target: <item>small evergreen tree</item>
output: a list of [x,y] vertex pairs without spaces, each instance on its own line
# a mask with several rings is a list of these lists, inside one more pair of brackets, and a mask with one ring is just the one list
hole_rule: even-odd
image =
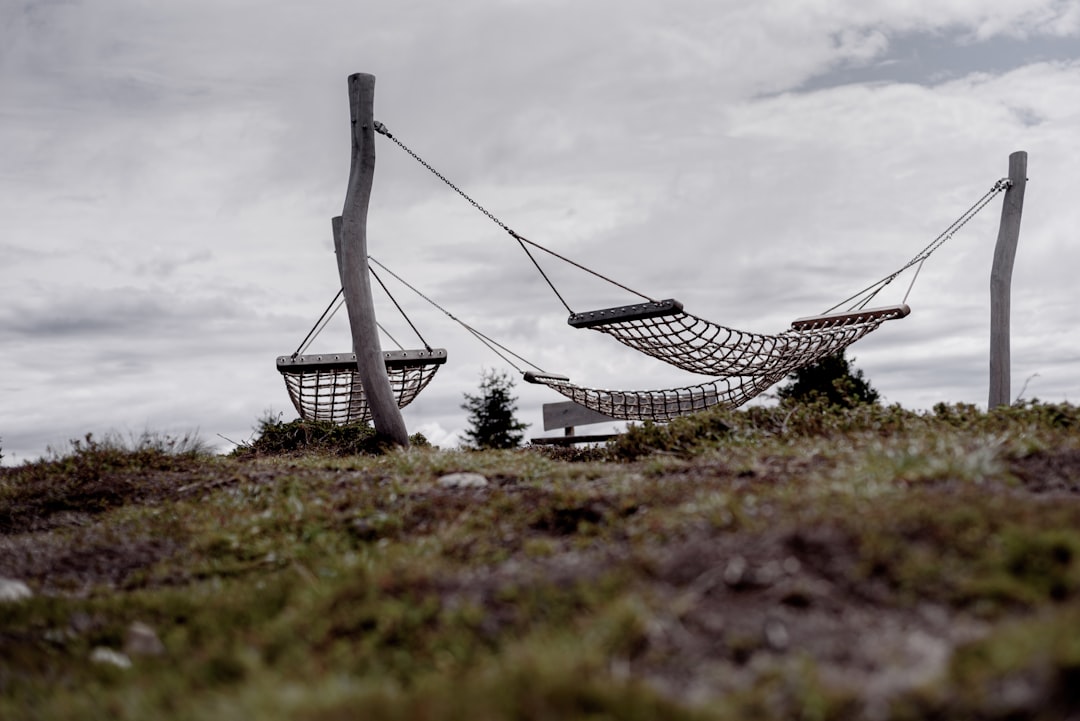
[[777,393],[781,401],[799,403],[822,401],[830,405],[849,408],[862,404],[876,404],[879,399],[879,394],[864,377],[863,371],[853,369],[851,363],[842,352],[826,357],[815,363],[799,369],[788,376],[788,384],[778,389]]
[[529,425],[519,422],[514,416],[517,398],[511,395],[514,384],[512,378],[504,372],[500,373],[493,370],[484,370],[479,395],[464,394],[466,402],[460,407],[468,411],[470,427],[465,434],[468,439],[470,447],[478,449],[502,449],[515,448],[521,445],[524,435],[523,431]]

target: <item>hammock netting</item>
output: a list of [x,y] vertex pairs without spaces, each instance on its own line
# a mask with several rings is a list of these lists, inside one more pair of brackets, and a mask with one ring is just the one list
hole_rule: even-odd
[[[717,378],[708,383],[666,390],[640,391],[617,391],[578,387],[562,376],[525,372],[526,381],[543,384],[584,406],[614,418],[626,420],[665,420],[720,404],[736,408],[796,370],[837,353],[879,327],[884,321],[905,317],[911,310],[905,305],[873,309],[862,308],[795,320],[791,329],[775,335],[751,333],[716,324],[683,311],[682,305],[675,300],[651,301],[647,303],[570,315],[569,324],[579,328],[591,328],[610,336],[629,347],[681,369]],[[448,179],[395,136],[381,123],[375,123],[375,128],[516,240],[564,306],[570,308],[528,248],[537,249],[643,298],[647,297],[520,235]],[[1010,180],[1004,177],[904,266],[848,300],[864,305],[903,271],[922,263],[987,205],[994,196],[1010,187]]]
[[[350,353],[301,356],[282,356],[277,359],[277,368],[284,378],[291,401],[302,419],[310,421],[327,421],[337,424],[368,423],[372,420],[369,404],[357,371],[355,354]],[[432,350],[384,352],[388,379],[399,408],[405,408],[429,384],[440,366],[446,362],[446,352],[443,348]]]
[[[610,336],[627,346],[686,371],[709,376],[783,376],[798,368],[808,365],[840,351],[879,327],[884,321],[904,317],[910,312],[906,305],[869,309],[806,318],[795,321],[792,329],[773,335],[747,332],[720,325],[685,312],[677,301],[669,300],[655,303],[623,307],[572,315],[568,324],[581,328],[589,328]],[[631,308],[642,308],[636,313],[627,312]]]
[[527,372],[524,377],[527,382],[545,385],[578,404],[617,420],[636,421],[648,420],[665,421],[718,405],[736,407],[765,391],[779,379],[764,377],[725,378],[687,387],[657,390],[610,390],[580,387],[571,383],[564,377]]
[[566,377],[526,372],[525,381],[545,385],[577,403],[616,419],[663,421],[718,405],[734,408],[744,404],[796,370],[837,353],[879,327],[884,321],[906,317],[911,310],[905,305],[857,310],[794,320],[791,329],[775,335],[756,334],[725,327],[684,312],[678,301],[665,301],[572,315],[569,324],[600,331],[639,351],[687,371],[719,377],[712,381],[682,388],[642,391],[609,390],[574,386]]

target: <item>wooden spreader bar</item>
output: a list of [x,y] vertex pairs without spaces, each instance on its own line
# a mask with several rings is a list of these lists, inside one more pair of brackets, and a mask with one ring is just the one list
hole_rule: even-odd
[[910,307],[905,304],[891,306],[865,309],[804,317],[795,320],[791,324],[792,330],[821,330],[880,320],[890,320],[903,318],[910,314]]
[[523,380],[530,383],[537,384],[542,384],[547,380],[561,381],[568,382],[570,377],[558,374],[536,372],[532,371],[527,371],[523,373]]
[[[320,371],[354,370],[358,367],[355,353],[329,353],[292,356],[278,356],[277,361],[277,370],[282,373],[300,373]],[[443,349],[383,351],[384,362],[387,369],[445,364],[447,360],[447,351]]]
[[665,300],[629,305],[571,314],[568,319],[568,324],[577,328],[588,328],[609,323],[639,320],[672,315],[683,310],[682,304],[673,298]]

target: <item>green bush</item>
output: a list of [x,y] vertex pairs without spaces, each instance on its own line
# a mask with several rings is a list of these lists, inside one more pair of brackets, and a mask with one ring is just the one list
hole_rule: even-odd
[[509,449],[521,446],[527,424],[518,421],[515,416],[517,398],[511,394],[515,384],[508,374],[485,369],[482,378],[479,395],[465,394],[465,403],[460,407],[468,412],[469,428],[465,433],[471,448],[480,450],[489,449]]
[[863,371],[855,369],[842,351],[833,355],[823,358],[816,363],[798,369],[788,377],[789,383],[779,388],[776,395],[786,404],[797,403],[823,403],[849,409],[864,404],[876,404],[879,400],[879,394],[864,376]]
[[[370,424],[364,423],[338,425],[328,421],[309,421],[298,419],[284,423],[279,416],[268,415],[258,421],[255,439],[236,448],[231,455],[242,458],[258,456],[281,456],[311,454],[323,454],[337,456],[362,455],[377,455],[385,452],[391,446],[385,439],[379,436]],[[412,445],[421,447],[430,445],[422,434],[415,434],[409,438]]]

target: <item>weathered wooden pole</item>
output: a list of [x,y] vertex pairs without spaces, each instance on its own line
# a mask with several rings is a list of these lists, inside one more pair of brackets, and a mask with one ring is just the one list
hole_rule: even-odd
[[999,229],[990,281],[991,310],[989,400],[987,405],[990,409],[1011,403],[1010,396],[1011,359],[1010,354],[1010,324],[1011,278],[1019,235],[1027,175],[1027,152],[1018,151],[1009,155],[1009,186],[1005,192]]
[[349,76],[348,80],[352,134],[351,168],[340,226],[339,266],[359,376],[371,412],[374,428],[379,435],[396,444],[405,447],[409,444],[407,431],[389,382],[379,341],[372,297],[367,255],[367,217],[375,165],[374,94],[375,76],[359,73]]

